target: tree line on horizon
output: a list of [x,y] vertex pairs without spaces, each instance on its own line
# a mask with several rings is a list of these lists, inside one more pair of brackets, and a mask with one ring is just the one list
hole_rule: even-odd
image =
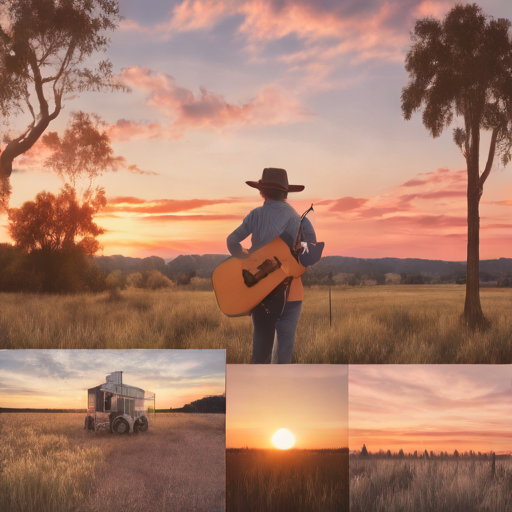
[[204,397],[187,404],[180,408],[169,408],[169,412],[174,413],[184,412],[185,413],[226,413],[226,394],[222,395],[216,395]]
[[[487,460],[495,456],[495,452],[476,452],[472,450],[460,452],[456,449],[451,453],[447,451],[429,451],[425,448],[423,452],[416,450],[414,452],[404,453],[403,449],[401,449],[397,452],[393,452],[389,449],[386,451],[381,449],[377,452],[369,452],[364,443],[362,449],[357,454],[360,458],[377,459],[422,459],[426,460],[435,459],[475,460]],[[511,455],[502,454],[496,457],[510,457]]]

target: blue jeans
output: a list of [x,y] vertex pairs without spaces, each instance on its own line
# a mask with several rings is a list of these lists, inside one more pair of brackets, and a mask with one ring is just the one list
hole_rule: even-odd
[[[257,364],[265,364],[271,362],[273,347],[274,349],[274,355],[273,360],[277,359],[277,364],[288,364],[291,362],[296,330],[301,313],[302,301],[297,301],[287,302],[283,309],[284,298],[276,297],[265,304],[265,307],[261,305],[257,306],[252,312],[252,317],[254,329],[253,338],[253,352],[252,363]],[[277,346],[274,345],[274,340],[277,336]]]

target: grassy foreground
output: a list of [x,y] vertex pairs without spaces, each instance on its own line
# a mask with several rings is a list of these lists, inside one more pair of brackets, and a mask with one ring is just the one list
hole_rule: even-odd
[[228,449],[226,458],[227,474],[226,478],[227,492],[226,503],[228,512],[287,512],[291,510],[298,512],[348,512],[349,491],[348,486],[348,453],[325,451],[293,450],[283,452],[278,450],[258,450],[246,449],[238,450]]
[[83,430],[84,414],[62,413],[2,413],[0,417],[0,510],[16,512],[97,512],[107,510],[140,511],[182,510],[186,511],[223,510],[225,503],[225,414],[157,414],[146,433],[117,436],[105,432],[96,434]]
[[[512,363],[512,289],[486,288],[481,289],[482,307],[493,326],[486,332],[472,333],[465,330],[460,321],[464,300],[464,287],[455,285],[404,285],[347,288],[335,287],[332,292],[332,328],[329,324],[328,289],[319,287],[306,289],[306,297],[297,333],[293,363],[361,364],[366,363]],[[228,363],[249,363],[251,358],[252,326],[250,318],[226,318],[218,308],[212,291],[186,291],[174,288],[160,291],[125,290],[118,301],[109,301],[108,295],[47,296],[28,294],[0,294],[0,348],[179,348],[226,348]]]
[[414,461],[378,460],[364,461],[350,459],[350,512],[398,512],[406,511],[433,512],[506,512],[512,509],[512,461],[496,461],[496,475],[491,477],[491,463],[482,461],[428,461],[420,460]]

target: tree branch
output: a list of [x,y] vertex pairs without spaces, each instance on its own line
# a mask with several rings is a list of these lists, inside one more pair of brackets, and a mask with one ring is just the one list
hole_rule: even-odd
[[47,117],[49,113],[49,109],[47,101],[44,95],[43,87],[43,83],[41,75],[40,70],[37,64],[37,58],[31,51],[28,61],[33,73],[34,77],[34,85],[40,106],[40,113],[43,118]]
[[482,188],[485,182],[491,171],[492,166],[494,158],[497,138],[498,134],[501,128],[499,127],[494,128],[492,133],[487,163],[483,173],[482,174],[479,179],[479,187]]
[[26,87],[24,92],[25,94],[25,101],[28,107],[33,119],[33,121],[31,124],[32,128],[33,127],[36,121],[36,116],[32,105],[29,98],[31,96],[30,95],[27,88]]

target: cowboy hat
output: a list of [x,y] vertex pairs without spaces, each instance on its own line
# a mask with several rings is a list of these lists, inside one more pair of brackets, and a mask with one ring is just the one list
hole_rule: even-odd
[[286,192],[299,192],[306,188],[302,185],[288,185],[288,179],[286,170],[278,168],[265,168],[262,173],[262,177],[258,182],[254,181],[247,181],[246,184],[259,190],[266,188],[270,188],[280,190]]

